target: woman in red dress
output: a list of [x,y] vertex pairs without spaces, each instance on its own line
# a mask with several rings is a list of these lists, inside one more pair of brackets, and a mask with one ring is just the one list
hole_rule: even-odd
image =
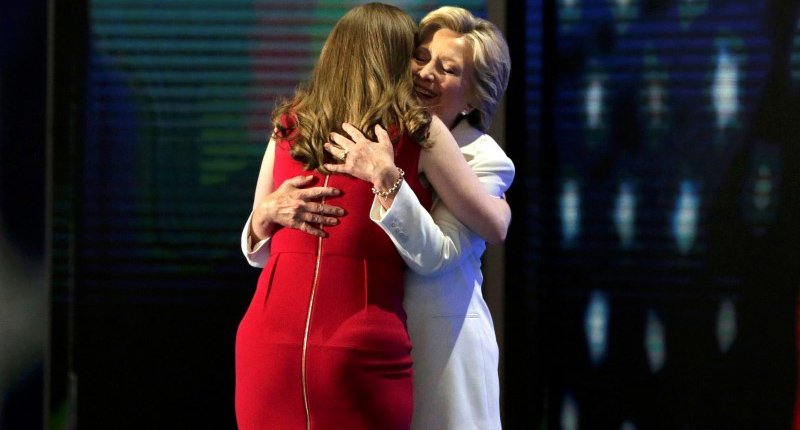
[[[430,204],[430,193],[422,186],[419,175],[423,172],[445,201],[461,209],[466,223],[478,231],[490,229],[499,209],[466,164],[446,126],[430,115],[415,97],[410,69],[416,28],[413,19],[396,7],[373,3],[354,8],[339,21],[327,39],[309,85],[298,90],[294,98],[278,108],[272,118],[276,129],[263,160],[253,209],[263,209],[262,203],[275,190],[303,181],[317,181],[320,199],[305,203],[315,207],[310,217],[298,221],[300,230],[265,222],[252,222],[252,235],[257,238],[271,237],[270,254],[251,303],[240,324],[236,342],[236,412],[239,429],[409,429],[413,408],[410,348],[403,308],[403,262],[390,239],[368,216],[374,193],[390,202],[401,181],[406,180],[425,206]],[[374,148],[391,152],[398,168],[389,174],[376,169],[372,183],[346,175],[332,175],[323,165],[333,161],[323,148],[331,132],[342,131],[343,121],[352,124],[373,140],[392,143]],[[331,218],[337,207],[345,210],[346,216]],[[391,130],[391,140],[381,125]],[[336,154],[346,159],[346,151]]]

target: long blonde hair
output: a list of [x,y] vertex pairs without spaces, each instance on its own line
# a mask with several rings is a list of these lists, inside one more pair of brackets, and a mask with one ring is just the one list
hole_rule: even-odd
[[474,91],[470,104],[475,108],[467,115],[467,119],[471,125],[483,131],[488,131],[495,110],[507,87],[511,69],[511,62],[507,44],[500,30],[490,21],[476,17],[466,9],[455,7],[445,6],[431,12],[424,17],[420,23],[420,34],[422,39],[440,29],[444,28],[461,34],[472,48],[474,70],[472,78]]
[[[326,40],[310,81],[297,88],[294,98],[281,104],[273,113],[272,121],[279,134],[292,140],[291,154],[293,158],[305,164],[306,169],[316,169],[326,173],[322,166],[325,161],[324,143],[328,141],[330,132],[337,131],[343,134],[341,124],[346,121],[358,128],[371,140],[375,141],[374,126],[380,123],[386,130],[395,130],[397,137],[406,134],[421,145],[426,146],[431,116],[414,94],[410,64],[415,46],[416,25],[412,18],[396,7],[379,3],[370,3],[353,8],[339,20]],[[283,120],[283,115],[294,116],[297,120],[289,137]]]

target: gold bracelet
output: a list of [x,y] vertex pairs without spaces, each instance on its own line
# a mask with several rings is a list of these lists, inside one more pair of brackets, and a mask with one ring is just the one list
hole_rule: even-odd
[[372,192],[376,195],[384,199],[385,199],[395,194],[398,190],[404,178],[404,171],[398,167],[397,169],[399,173],[399,177],[390,188],[386,191],[382,191],[372,186]]

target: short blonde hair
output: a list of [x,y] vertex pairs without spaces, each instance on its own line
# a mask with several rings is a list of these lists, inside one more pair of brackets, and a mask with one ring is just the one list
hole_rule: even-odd
[[474,92],[471,98],[474,109],[467,115],[467,119],[471,125],[483,131],[487,131],[491,123],[494,112],[507,87],[511,68],[510,56],[507,44],[500,30],[492,23],[487,20],[476,17],[466,9],[456,7],[446,6],[432,11],[421,20],[419,33],[420,40],[424,40],[427,36],[440,29],[447,29],[463,35],[472,49],[474,70],[472,81]]

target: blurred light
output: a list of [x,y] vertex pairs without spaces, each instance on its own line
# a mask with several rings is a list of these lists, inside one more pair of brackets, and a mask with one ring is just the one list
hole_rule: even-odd
[[617,233],[619,237],[622,248],[629,248],[633,242],[635,231],[636,205],[636,197],[633,192],[630,182],[621,182],[616,200],[613,218]]
[[588,128],[596,129],[602,126],[604,88],[600,79],[596,77],[590,80],[586,93],[586,103],[585,107],[586,111]]
[[662,369],[665,363],[666,355],[665,330],[663,324],[656,314],[653,310],[649,310],[647,316],[645,339],[645,346],[651,371],[656,374]]
[[561,0],[561,4],[562,8],[567,9],[574,9],[576,8],[578,4],[578,0]]
[[625,420],[622,424],[620,428],[620,430],[635,430],[637,429],[635,425],[632,421],[628,420]]
[[590,355],[590,359],[593,365],[597,365],[602,361],[606,354],[608,341],[609,309],[608,297],[605,293],[598,291],[594,291],[591,296],[585,315],[585,331]]
[[681,18],[682,26],[684,30],[689,27],[691,20],[703,13],[708,8],[709,0],[681,0],[678,4],[678,11]]
[[643,58],[643,64],[644,72],[640,91],[639,122],[646,124],[646,133],[645,137],[649,146],[654,149],[658,148],[670,130],[669,83],[669,74],[666,67],[655,53],[655,48],[648,46],[647,51]]
[[723,354],[729,351],[737,335],[736,310],[735,305],[731,299],[725,299],[720,304],[717,315],[717,321],[716,328],[717,340],[719,349]]
[[[3,404],[3,398],[9,388],[24,374],[42,358],[42,344],[45,328],[46,314],[43,288],[44,282],[41,264],[27,259],[8,240],[2,218],[0,216],[0,408]],[[0,418],[0,428],[4,428],[2,420]]]
[[558,26],[560,31],[567,32],[571,30],[573,24],[580,21],[581,15],[579,0],[559,0],[558,4],[559,6],[558,11],[559,19],[562,25]]
[[733,58],[728,52],[727,47],[722,47],[717,59],[717,68],[714,77],[714,81],[712,90],[713,104],[716,112],[717,120],[717,128],[722,129],[728,127],[733,123],[739,110],[738,97],[738,69]]
[[617,30],[621,33],[625,32],[631,22],[637,19],[638,13],[638,8],[635,4],[636,0],[614,0],[613,11]]
[[651,79],[649,84],[647,87],[647,107],[650,118],[650,127],[661,125],[662,118],[666,112],[666,108],[665,101],[666,93],[659,79]]
[[758,167],[758,175],[754,183],[753,198],[753,203],[756,209],[763,211],[769,206],[773,187],[772,184],[772,173],[769,165],[765,164],[760,164]]
[[762,237],[776,220],[781,202],[781,192],[780,188],[782,175],[783,151],[781,145],[777,145],[761,140],[757,140],[753,144],[740,200],[741,209],[743,218],[755,236]]
[[679,251],[686,256],[692,247],[696,237],[699,214],[699,197],[692,182],[687,180],[683,180],[680,186],[680,195],[677,197],[673,219],[672,229]]
[[580,197],[578,184],[576,180],[570,179],[564,183],[560,200],[560,207],[562,227],[562,237],[565,244],[568,245],[572,243],[578,235],[580,230]]
[[569,393],[565,395],[562,407],[561,420],[561,430],[579,430],[579,413],[577,403]]

